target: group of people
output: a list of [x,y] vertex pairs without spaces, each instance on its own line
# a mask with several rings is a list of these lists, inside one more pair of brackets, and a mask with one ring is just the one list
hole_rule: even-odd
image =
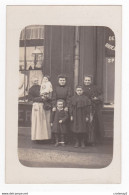
[[53,89],[52,84],[48,75],[44,75],[41,85],[42,86],[38,85],[38,78],[34,78],[33,85],[29,90],[28,100],[33,102],[32,110],[31,133],[31,140],[40,140],[53,139],[56,147],[60,145],[65,147],[66,142],[66,138],[70,135],[72,136],[74,143],[74,147],[79,147],[80,145],[83,149],[88,144],[95,145],[97,141],[102,143],[103,139],[103,134],[104,130],[103,126],[102,113],[101,114],[102,109],[103,99],[101,90],[97,86],[93,85],[93,81],[92,76],[84,76],[84,86],[79,85],[77,86],[73,96],[71,90],[69,86],[67,86],[67,77],[64,75],[58,75],[58,85]]

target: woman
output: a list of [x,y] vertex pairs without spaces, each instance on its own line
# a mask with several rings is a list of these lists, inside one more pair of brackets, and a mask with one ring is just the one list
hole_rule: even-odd
[[50,107],[46,109],[45,108],[47,107],[44,107],[44,103],[48,101],[48,99],[50,103],[50,98],[47,96],[46,98],[44,95],[40,95],[40,85],[38,85],[38,78],[34,78],[33,81],[33,85],[29,90],[28,100],[31,101],[33,101],[32,109],[32,113],[31,130],[31,140],[40,140],[51,139],[50,119]]
[[104,134],[104,127],[102,113],[103,98],[102,91],[95,85],[93,85],[93,77],[89,75],[85,75],[84,78],[84,93],[91,101],[92,106],[91,107],[91,114],[89,126],[89,132],[88,137],[90,138],[86,141],[91,144],[94,145],[96,141],[99,141],[101,143],[103,142]]

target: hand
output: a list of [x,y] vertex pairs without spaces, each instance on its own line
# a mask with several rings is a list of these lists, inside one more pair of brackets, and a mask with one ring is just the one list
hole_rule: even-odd
[[98,98],[96,97],[92,98],[95,100],[98,100]]
[[42,95],[41,96],[41,97],[44,101],[45,97]]
[[86,122],[90,120],[88,119],[90,118],[86,117]]
[[59,120],[60,125],[62,122],[62,120]]
[[73,121],[73,116],[72,117],[71,115],[70,120]]
[[93,120],[93,116],[94,115],[90,114],[90,122],[94,121]]
[[51,123],[51,128],[53,125],[53,123]]
[[68,111],[68,107],[66,107],[65,106],[64,111]]
[[53,107],[52,111],[56,111],[56,107]]

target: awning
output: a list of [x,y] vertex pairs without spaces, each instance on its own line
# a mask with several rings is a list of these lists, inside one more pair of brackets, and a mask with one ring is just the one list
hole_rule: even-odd
[[25,27],[21,32],[20,36],[20,40],[26,40],[24,39],[28,40],[39,39],[44,39],[44,26],[42,25],[30,25],[32,26]]

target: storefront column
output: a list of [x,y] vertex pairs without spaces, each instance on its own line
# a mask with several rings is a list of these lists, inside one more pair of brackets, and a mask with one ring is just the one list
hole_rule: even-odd
[[74,63],[74,89],[75,91],[77,84],[78,86],[79,78],[79,63],[80,59],[79,52],[80,45],[79,34],[79,27],[76,26],[75,29],[75,48]]

